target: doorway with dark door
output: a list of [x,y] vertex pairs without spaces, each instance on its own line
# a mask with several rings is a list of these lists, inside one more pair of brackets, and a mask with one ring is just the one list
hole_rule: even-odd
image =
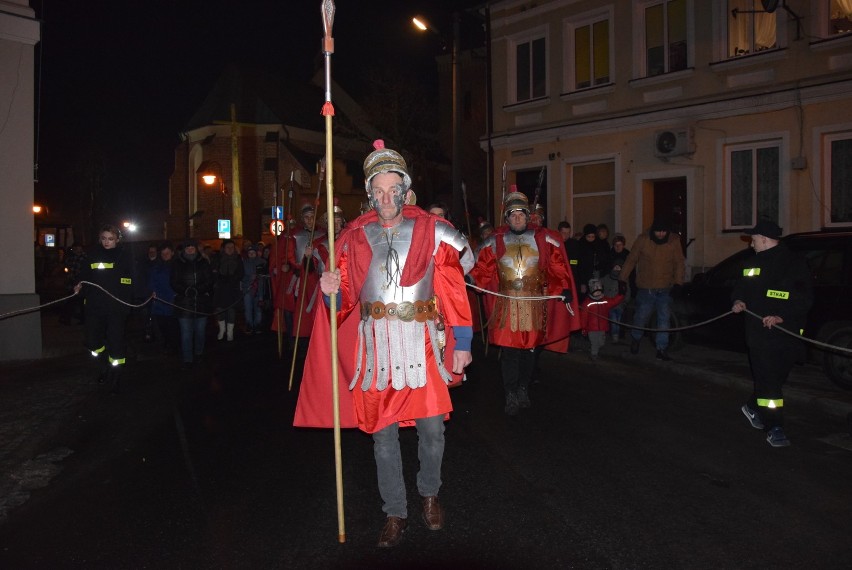
[[668,179],[648,180],[644,185],[643,208],[643,227],[648,228],[655,219],[665,221],[670,224],[671,231],[679,235],[684,253],[686,255],[687,239],[687,181],[685,177]]

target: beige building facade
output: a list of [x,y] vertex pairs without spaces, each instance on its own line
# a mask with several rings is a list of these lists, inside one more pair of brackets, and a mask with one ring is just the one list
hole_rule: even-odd
[[[852,0],[788,0],[782,3],[756,0],[507,0],[491,4],[491,27],[494,127],[490,140],[495,152],[493,177],[499,182],[504,161],[509,181],[533,197],[535,182],[543,168],[546,175],[539,202],[546,205],[549,227],[567,219],[575,230],[588,223],[606,223],[611,231],[625,234],[629,244],[657,217],[667,219],[682,236],[690,274],[703,270],[743,247],[742,230],[765,218],[777,222],[786,233],[852,226]],[[498,183],[494,203],[501,203]]]
[[[35,291],[35,265],[33,252],[34,218],[33,208],[34,192],[34,173],[35,46],[39,42],[41,33],[40,25],[26,0],[0,0],[0,110],[0,200],[3,204],[0,227],[0,239],[4,245],[3,264],[6,269],[0,273],[0,315],[40,306],[40,297]],[[36,359],[42,357],[42,346],[40,313],[36,311],[0,320],[0,360]]]

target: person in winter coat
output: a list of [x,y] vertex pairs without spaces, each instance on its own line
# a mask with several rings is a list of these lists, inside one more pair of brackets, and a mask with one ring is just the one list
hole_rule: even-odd
[[[99,232],[99,244],[89,255],[79,274],[80,281],[74,287],[75,293],[83,292],[86,309],[85,334],[85,345],[97,359],[105,359],[104,369],[97,379],[99,383],[111,382],[113,392],[120,392],[120,380],[121,368],[126,362],[125,328],[133,293],[133,260],[120,245],[121,233],[117,227],[105,224]],[[89,282],[83,287],[83,281]]]
[[172,303],[174,302],[175,292],[171,286],[171,279],[174,263],[174,246],[169,242],[164,242],[158,246],[158,262],[151,267],[148,273],[148,289],[155,295],[155,299],[151,302],[151,315],[155,322],[162,338],[164,352],[168,354],[176,353],[179,345],[179,327]]
[[619,282],[622,268],[630,252],[626,247],[626,240],[624,236],[617,233],[613,239],[613,244],[610,254],[610,261],[611,265],[609,273],[601,279],[604,289],[604,295],[608,297],[613,296],[623,289],[624,298],[621,303],[610,310],[610,319],[617,322],[610,322],[610,333],[613,344],[619,343],[621,338],[621,323],[625,307],[631,298],[632,283],[628,283],[626,288],[620,287]]
[[613,296],[606,296],[601,280],[593,279],[588,284],[588,295],[581,305],[581,325],[583,334],[587,336],[591,347],[590,354],[592,361],[597,359],[601,348],[605,345],[606,334],[610,327],[609,319],[611,310],[619,306],[624,299],[624,293],[618,292]]
[[243,292],[245,321],[246,321],[246,334],[258,334],[262,332],[263,309],[262,304],[267,297],[268,285],[267,261],[259,256],[257,247],[251,245],[246,251],[246,256],[243,260],[243,277],[241,287]]
[[[619,276],[620,281],[626,282],[635,268],[638,292],[636,298],[636,310],[633,324],[638,327],[631,331],[630,353],[635,354],[639,353],[640,341],[644,333],[640,328],[644,328],[655,310],[657,314],[657,329],[667,329],[670,325],[672,298],[671,293],[672,287],[682,285],[685,271],[685,260],[679,236],[672,233],[667,222],[660,220],[655,220],[647,233],[638,236],[632,247]],[[655,335],[656,345],[656,358],[665,361],[671,360],[667,352],[669,340],[669,332],[659,332]]]
[[609,245],[606,241],[599,239],[597,234],[598,228],[593,224],[585,224],[583,231],[583,237],[578,241],[576,270],[577,280],[580,288],[581,298],[587,294],[587,285],[590,279],[598,279],[609,271],[610,264],[609,257]]
[[219,328],[216,340],[222,340],[227,335],[227,341],[233,341],[236,312],[236,306],[239,302],[242,294],[240,288],[244,273],[242,259],[237,252],[235,243],[228,239],[223,242],[218,262],[214,269],[215,279],[214,302],[216,310]]
[[212,295],[214,283],[212,269],[209,261],[200,254],[198,241],[194,239],[184,241],[184,249],[176,258],[171,278],[171,285],[176,294],[173,302],[178,308],[176,312],[180,327],[183,368],[187,369],[200,359],[204,350],[207,319],[213,308]]

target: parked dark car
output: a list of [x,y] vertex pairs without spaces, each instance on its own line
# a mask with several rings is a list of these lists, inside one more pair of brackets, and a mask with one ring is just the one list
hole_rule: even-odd
[[[804,336],[835,346],[852,348],[852,231],[821,231],[793,234],[783,237],[781,242],[804,256],[813,273],[814,303],[808,315]],[[696,275],[691,283],[686,284],[675,300],[675,312],[681,325],[699,323],[728,312],[732,306],[731,293],[735,284],[742,276],[743,261],[755,254],[749,247],[732,255],[705,273]],[[726,316],[705,326],[687,331],[684,335],[687,341],[706,343],[745,351],[743,319],[753,317],[743,314]],[[822,364],[826,374],[834,383],[846,389],[852,389],[852,358],[840,352],[828,350],[809,344],[809,359]]]

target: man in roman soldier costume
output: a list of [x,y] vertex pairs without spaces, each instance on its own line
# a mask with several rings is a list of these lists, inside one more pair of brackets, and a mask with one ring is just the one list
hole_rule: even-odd
[[[411,179],[404,158],[378,140],[364,164],[366,188],[372,210],[349,223],[336,242],[337,270],[324,272],[319,283],[327,303],[330,295],[337,295],[340,321],[338,357],[341,383],[349,386],[340,390],[340,426],[357,427],[373,436],[379,489],[386,518],[377,546],[390,547],[398,544],[409,522],[398,432],[400,426],[417,426],[419,467],[416,484],[422,499],[422,516],[429,530],[440,530],[444,524],[444,512],[438,501],[444,445],[444,422],[452,408],[448,386],[461,380],[461,375],[471,360],[471,319],[459,254],[467,244],[463,236],[444,220],[408,203]],[[293,425],[304,427],[331,427],[330,357],[326,349],[327,321],[318,317],[315,324]]]
[[[298,336],[305,337],[310,335],[315,311],[306,298],[303,304],[300,299],[303,289],[308,296],[317,289],[318,278],[311,261],[311,253],[310,244],[315,221],[315,207],[309,203],[304,203],[300,210],[301,227],[289,234],[281,235],[278,239],[276,259],[272,266],[271,274],[273,286],[273,300],[276,311],[283,310],[286,330],[290,331],[290,336],[297,336],[296,326],[299,327]],[[276,318],[271,326],[274,331],[279,327]],[[314,239],[323,235],[320,231],[313,235]],[[305,285],[300,281],[303,277],[308,280]],[[301,309],[301,322],[298,320]]]
[[[328,265],[329,257],[329,240],[328,233],[314,240],[312,248],[312,254],[314,265],[319,275],[325,272]],[[346,222],[344,217],[342,208],[337,204],[335,198],[333,221],[331,228],[336,241]],[[329,230],[328,219],[328,213],[324,212],[321,217],[320,224]]]
[[[528,390],[535,365],[535,349],[540,346],[562,352],[567,351],[567,338],[571,331],[579,328],[575,287],[564,251],[564,244],[547,229],[530,225],[530,210],[527,195],[514,191],[505,197],[503,212],[507,225],[501,226],[484,242],[475,265],[469,275],[475,285],[499,293],[490,304],[492,314],[489,329],[489,342],[502,347],[501,368],[506,399],[505,412],[509,415],[516,416],[520,408],[531,407]],[[560,296],[565,300],[531,300],[527,297]],[[571,304],[573,315],[567,309],[565,303]]]

